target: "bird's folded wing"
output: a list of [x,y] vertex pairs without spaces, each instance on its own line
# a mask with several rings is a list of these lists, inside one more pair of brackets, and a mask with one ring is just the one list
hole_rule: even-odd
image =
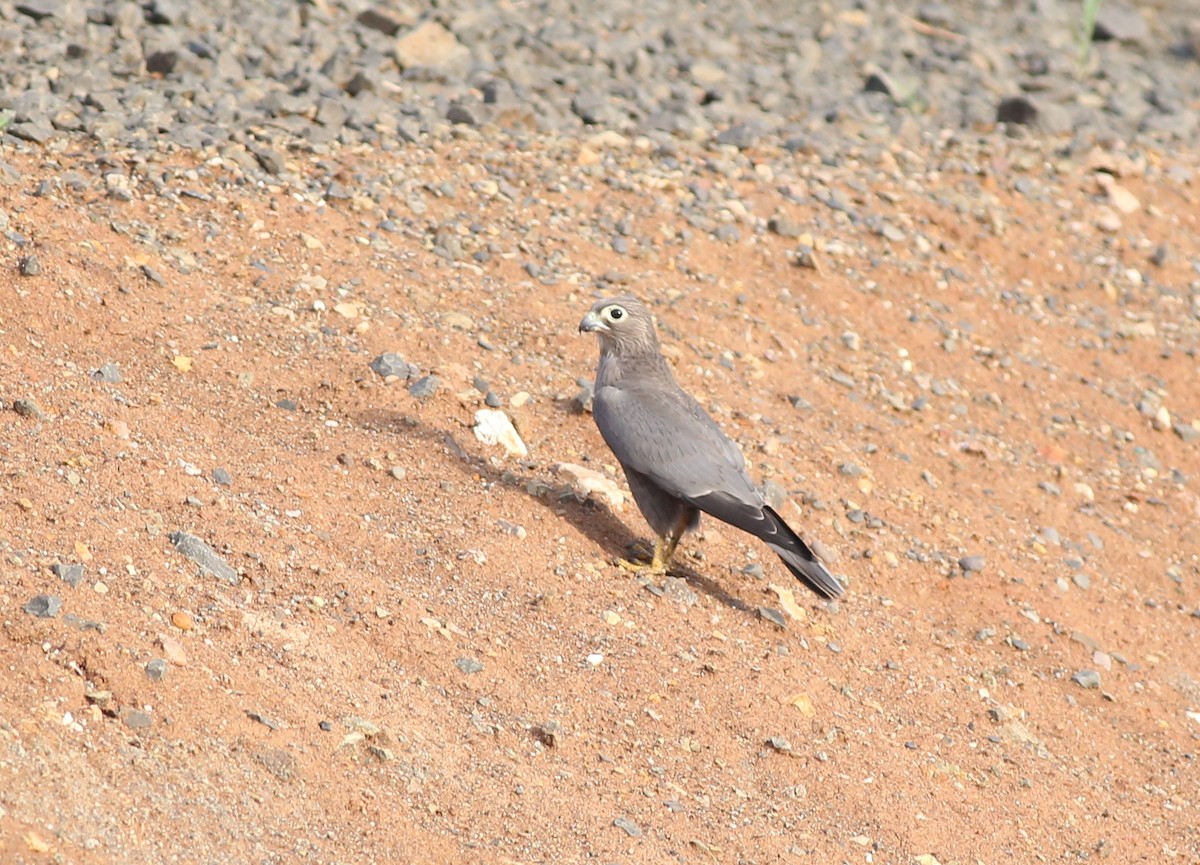
[[718,492],[731,508],[738,502],[746,506],[761,508],[761,499],[744,472],[741,453],[694,401],[678,390],[624,387],[602,387],[594,396],[593,415],[601,434],[620,463],[646,476],[671,495],[690,501]]

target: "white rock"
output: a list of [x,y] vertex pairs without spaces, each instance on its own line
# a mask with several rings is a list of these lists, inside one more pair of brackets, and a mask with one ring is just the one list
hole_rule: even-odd
[[488,445],[501,445],[509,455],[523,457],[528,455],[528,449],[508,417],[503,411],[490,409],[480,409],[475,414],[475,422],[474,433],[481,442]]
[[626,496],[613,480],[601,473],[581,466],[567,463],[560,463],[554,468],[558,473],[568,478],[579,492],[586,496],[591,495],[613,507],[623,506]]

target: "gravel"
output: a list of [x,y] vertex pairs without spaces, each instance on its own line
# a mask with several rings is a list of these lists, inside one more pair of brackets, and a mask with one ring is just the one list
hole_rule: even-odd
[[[140,3],[31,0],[0,10],[6,26],[0,71],[0,104],[9,138],[37,144],[78,135],[134,149],[237,146],[267,176],[288,172],[288,147],[367,143],[396,147],[491,124],[509,130],[574,133],[599,128],[654,137],[703,139],[725,148],[753,149],[772,136],[792,148],[839,160],[836,132],[908,135],[1001,122],[1086,140],[1142,138],[1195,144],[1200,136],[1197,26],[1187,4],[1164,4],[1151,13],[1126,3],[1101,3],[1092,43],[1078,38],[1078,5],[1064,2],[1019,5],[955,2],[863,8],[842,0],[798,16],[794,3],[723,0],[700,5],[622,0],[599,7],[556,0],[507,5],[452,0],[425,11],[417,5],[367,7],[351,0],[309,6],[256,0],[214,0],[186,5],[167,0]],[[117,182],[109,192],[118,201],[130,190]]]

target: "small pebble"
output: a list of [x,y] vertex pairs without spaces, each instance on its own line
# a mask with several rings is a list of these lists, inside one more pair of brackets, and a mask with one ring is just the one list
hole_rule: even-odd
[[44,419],[45,415],[39,404],[35,400],[24,398],[20,398],[13,401],[12,408],[17,414],[23,417],[38,419]]
[[241,581],[236,570],[232,567],[203,540],[193,535],[179,531],[171,533],[169,538],[177,551],[196,562],[203,572],[225,582],[235,585]]
[[82,581],[84,574],[83,565],[78,563],[66,564],[56,563],[51,566],[51,571],[57,576],[73,588],[78,587]]
[[422,377],[413,383],[409,388],[409,393],[414,397],[418,399],[426,399],[432,396],[437,390],[441,383],[437,376],[431,374]]
[[146,663],[145,668],[145,672],[148,678],[152,681],[161,681],[167,675],[168,665],[166,659],[156,658]]
[[484,665],[479,661],[472,657],[460,657],[455,662],[455,666],[462,672],[469,675],[480,672],[484,669]]
[[1096,689],[1100,687],[1101,681],[1099,672],[1095,670],[1084,669],[1076,672],[1071,677],[1074,682],[1086,689]]
[[24,612],[39,618],[52,618],[58,615],[62,606],[62,601],[60,597],[49,595],[39,595],[30,599],[22,608]]
[[121,382],[123,377],[119,365],[115,363],[110,362],[103,365],[91,373],[90,377],[95,381],[105,383],[117,383]]
[[624,831],[629,836],[634,838],[641,837],[643,831],[633,822],[625,817],[617,817],[613,822],[614,826]]
[[780,611],[770,607],[760,606],[757,611],[760,618],[765,620],[782,629],[787,628],[787,622],[784,616]]
[[402,379],[410,378],[410,368],[408,364],[398,353],[386,352],[373,359],[369,365],[372,370],[382,377],[395,376]]
[[122,720],[130,729],[143,729],[152,726],[152,719],[150,715],[145,712],[136,709],[128,708],[119,713]]
[[961,569],[966,573],[977,572],[982,570],[985,565],[985,557],[982,555],[971,555],[960,558],[958,563]]

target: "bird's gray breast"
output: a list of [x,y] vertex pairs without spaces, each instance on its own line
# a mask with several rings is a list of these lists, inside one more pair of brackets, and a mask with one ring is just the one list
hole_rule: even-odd
[[744,472],[744,461],[738,447],[724,435],[708,415],[672,381],[665,382],[657,378],[640,381],[625,375],[616,383],[598,387],[592,412],[600,432],[622,466],[641,473],[675,496],[690,499],[718,490],[747,502],[758,501],[758,494]]

